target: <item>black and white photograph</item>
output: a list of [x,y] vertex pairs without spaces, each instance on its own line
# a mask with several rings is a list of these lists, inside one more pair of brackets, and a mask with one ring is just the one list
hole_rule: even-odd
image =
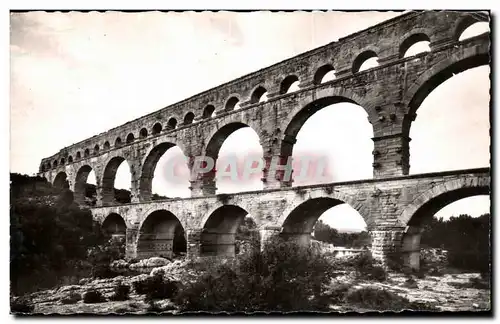
[[18,316],[49,315],[157,315],[181,317],[192,314],[270,315],[311,314],[333,316],[370,314],[379,315],[492,315],[493,237],[491,196],[492,186],[492,34],[494,15],[486,10],[367,10],[9,10],[9,96],[10,314]]

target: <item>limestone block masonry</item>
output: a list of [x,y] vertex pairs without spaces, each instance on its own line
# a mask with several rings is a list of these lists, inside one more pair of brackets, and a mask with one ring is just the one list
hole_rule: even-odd
[[[65,148],[40,162],[39,174],[55,185],[68,184],[78,202],[84,202],[86,180],[91,170],[95,172],[97,188],[97,202],[92,211],[95,217],[103,222],[112,214],[123,220],[126,230],[127,252],[129,258],[171,253],[174,234],[181,225],[186,235],[188,255],[234,255],[234,237],[237,226],[247,214],[257,223],[262,240],[274,235],[292,237],[305,242],[317,218],[327,209],[340,203],[347,203],[357,210],[365,220],[372,235],[372,250],[374,255],[383,259],[392,253],[413,254],[406,260],[415,260],[415,244],[404,244],[409,237],[408,228],[418,226],[422,218],[444,204],[476,194],[489,194],[490,182],[489,169],[464,170],[409,176],[409,137],[411,124],[421,103],[432,90],[455,74],[490,62],[490,37],[488,33],[460,41],[459,35],[474,22],[489,21],[488,14],[450,11],[424,11],[407,13],[323,46],[234,80]],[[293,188],[292,183],[270,173],[268,166],[263,169],[264,191],[217,195],[214,176],[194,176],[190,179],[192,198],[153,201],[151,189],[155,166],[162,154],[174,146],[180,147],[186,157],[205,156],[216,159],[223,142],[233,132],[243,127],[250,127],[258,134],[265,161],[291,156],[298,132],[306,120],[319,109],[338,102],[356,103],[365,109],[373,129],[373,179]],[[119,206],[114,200],[114,181],[117,169],[122,162],[128,163],[132,177],[131,187],[132,203]],[[415,43],[423,40],[430,41],[430,51],[404,58],[405,51]],[[378,57],[379,66],[363,71],[358,70],[365,58]],[[320,84],[323,75],[333,70],[336,76],[334,80]],[[299,91],[287,93],[288,86],[298,79]],[[267,101],[259,102],[262,93],[267,93]],[[194,165],[190,161],[187,166],[192,170]],[[407,261],[418,267],[417,261]],[[234,109],[237,102],[241,109]]]

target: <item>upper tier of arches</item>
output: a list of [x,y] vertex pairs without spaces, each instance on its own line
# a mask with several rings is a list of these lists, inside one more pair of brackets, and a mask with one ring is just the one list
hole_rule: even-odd
[[[82,159],[87,159],[127,145],[131,145],[140,140],[145,140],[213,118],[219,115],[231,113],[240,108],[244,108],[250,105],[261,105],[278,96],[288,94],[292,86],[298,83],[298,90],[320,85],[326,74],[332,75],[329,82],[366,72],[361,68],[367,60],[377,58],[381,67],[398,60],[405,60],[405,55],[411,47],[420,42],[427,42],[431,54],[445,45],[457,42],[467,42],[471,39],[461,40],[462,34],[471,26],[481,21],[487,21],[488,17],[480,14],[456,13],[448,13],[442,16],[444,21],[450,26],[446,29],[434,27],[437,13],[428,12],[424,13],[412,13],[407,19],[414,19],[415,25],[411,30],[395,28],[400,21],[396,18],[387,28],[387,37],[398,41],[387,42],[384,38],[386,32],[383,28],[372,42],[359,42],[358,40],[364,32],[360,32],[351,38],[347,37],[339,42],[330,44],[314,52],[299,56],[290,60],[303,60],[302,64],[289,64],[290,67],[281,69],[282,63],[259,72],[253,77],[244,77],[233,82],[218,88],[216,97],[212,95],[198,99],[191,99],[192,103],[182,105],[183,109],[164,110],[147,117],[147,123],[134,122],[121,129],[117,128],[88,142],[86,146],[78,145],[68,149],[66,154],[42,163],[40,167],[41,172],[59,168],[69,163],[74,163]],[[434,22],[429,26],[429,20]],[[372,70],[377,67],[367,68]],[[415,105],[414,100],[411,105]]]

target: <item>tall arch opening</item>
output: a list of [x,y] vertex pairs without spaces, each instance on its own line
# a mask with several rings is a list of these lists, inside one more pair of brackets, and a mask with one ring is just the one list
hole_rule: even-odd
[[138,237],[137,252],[137,257],[141,259],[153,257],[173,258],[175,254],[184,253],[186,252],[186,240],[184,228],[178,218],[172,213],[166,210],[153,211],[150,215],[149,214],[141,226]]
[[127,204],[131,202],[131,182],[132,180],[130,167],[123,157],[116,156],[110,160],[105,167],[102,182],[102,199],[103,205]]
[[[247,212],[239,206],[231,205],[224,205],[213,212],[208,218],[204,225],[201,237],[201,243],[200,252],[201,256],[227,256],[232,257],[236,255],[237,250],[236,237],[243,232],[238,230],[240,226],[245,224],[250,227],[256,228],[255,223],[249,217]],[[252,236],[255,231],[249,230],[246,235]]]
[[308,200],[299,205],[288,215],[283,224],[281,235],[284,239],[291,240],[302,245],[308,246],[312,241],[323,246],[324,250],[331,252],[339,256],[345,256],[355,254],[371,247],[371,239],[369,234],[366,230],[366,224],[362,216],[352,207],[340,200],[328,197],[322,197]]
[[[401,250],[404,264],[413,269],[436,267],[457,269],[463,272],[489,272],[490,254],[490,237],[491,225],[489,188],[483,187],[468,187],[445,192],[426,201],[411,217],[402,240]],[[436,259],[431,256],[440,256]]]
[[[439,80],[427,91],[428,95],[423,98],[420,105],[416,102],[410,109],[415,118],[409,131],[410,140],[410,174],[473,168],[489,166],[490,162],[490,124],[489,120],[490,98],[489,94],[490,80],[489,76],[490,70],[488,66],[479,66],[460,73],[462,66],[454,64],[449,72],[445,70],[436,76]],[[410,120],[405,127],[410,128]],[[421,87],[426,91],[426,84]],[[479,64],[481,60],[474,63]]]
[[157,145],[150,151],[144,162],[140,182],[140,194],[142,201],[156,200],[163,199],[181,197],[190,197],[189,182],[190,176],[186,158],[181,149],[172,143],[165,142]]
[[101,227],[104,233],[110,237],[113,242],[120,244],[120,253],[125,255],[126,233],[126,224],[124,220],[120,215],[115,213],[110,213],[103,222]]
[[66,173],[64,172],[59,172],[56,176],[53,182],[53,186],[58,189],[61,190],[65,189],[69,189],[69,184]]
[[312,102],[304,107],[294,115],[284,132],[284,139],[281,144],[281,156],[293,156],[293,186],[364,179],[372,178],[373,174],[372,166],[373,160],[372,152],[374,145],[372,139],[374,130],[368,120],[368,114],[363,108],[347,98],[341,97],[325,97]]
[[221,128],[213,135],[208,144],[206,150],[206,156],[212,158],[215,162],[215,173],[208,173],[204,175],[205,186],[214,186],[216,181],[217,193],[230,193],[254,190],[260,190],[264,187],[261,180],[262,176],[262,161],[263,153],[258,134],[252,128],[245,124],[237,122],[228,124]]
[[97,201],[97,196],[96,179],[94,170],[88,165],[83,165],[77,172],[75,179],[75,187],[74,198],[75,202],[82,205],[95,206]]

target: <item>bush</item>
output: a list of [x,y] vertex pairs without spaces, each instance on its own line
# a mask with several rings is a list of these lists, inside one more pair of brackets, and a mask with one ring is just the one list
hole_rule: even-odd
[[87,291],[86,291],[83,296],[83,302],[86,303],[101,303],[106,301],[106,299],[99,291],[92,289]]
[[34,310],[34,306],[30,300],[26,298],[12,298],[11,301],[11,313],[17,313],[15,314],[22,313],[32,313]]
[[75,292],[70,292],[68,296],[61,300],[61,303],[64,304],[75,304],[82,299],[80,295],[81,294],[79,294]]
[[385,281],[387,278],[387,274],[385,270],[382,266],[376,264],[370,252],[367,251],[356,256],[350,261],[350,265],[354,267],[356,270],[357,277],[361,279],[381,281]]
[[114,278],[120,275],[121,274],[117,272],[110,268],[109,264],[98,264],[92,268],[92,272],[91,276],[94,278],[103,279],[109,279]]
[[122,284],[123,283],[118,283],[114,288],[114,293],[110,298],[111,300],[116,301],[122,301],[127,300],[129,299],[130,287],[130,286]]
[[225,311],[230,312],[243,311],[247,312],[258,311],[301,311],[328,310],[328,296],[323,293],[324,286],[329,283],[333,275],[333,268],[326,258],[316,249],[302,247],[292,242],[285,242],[277,238],[266,243],[263,250],[256,250],[244,255],[232,262],[220,265],[214,269],[207,272],[194,283],[188,283],[176,297],[175,301],[183,311]]
[[345,296],[345,300],[349,305],[353,305],[363,309],[376,310],[389,310],[393,311],[412,310],[437,310],[434,306],[418,302],[411,302],[407,299],[399,295],[388,290],[370,287],[365,287],[363,288],[349,291]]
[[344,302],[345,295],[349,290],[352,286],[350,284],[342,283],[344,284],[340,284],[336,285],[328,291],[328,297],[330,298],[330,302],[334,304],[340,304]]
[[143,280],[134,282],[134,288],[137,294],[146,294],[146,300],[162,299],[174,297],[177,292],[179,288],[179,283],[175,281],[166,279],[160,274],[154,275]]

